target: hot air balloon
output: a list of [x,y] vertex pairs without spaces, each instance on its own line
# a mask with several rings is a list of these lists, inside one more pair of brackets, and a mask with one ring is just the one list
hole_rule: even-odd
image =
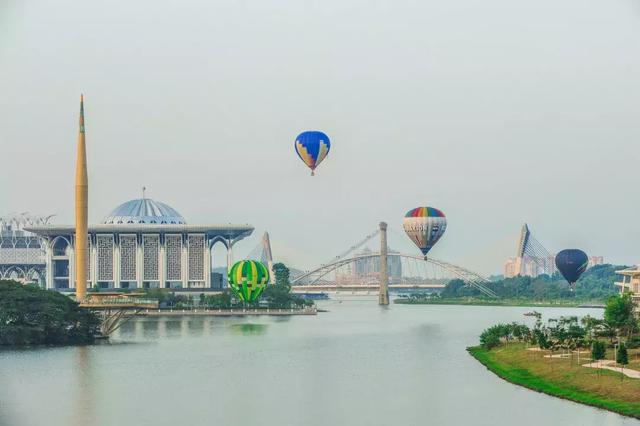
[[406,213],[403,222],[403,226],[405,231],[409,237],[418,247],[426,258],[429,251],[443,235],[446,229],[447,224],[445,215],[440,210],[430,207],[417,207]]
[[294,146],[296,151],[301,160],[311,169],[311,175],[313,176],[316,168],[324,159],[329,152],[331,144],[329,138],[325,133],[318,131],[306,131],[297,136]]
[[269,281],[269,272],[266,266],[260,262],[251,260],[244,260],[235,263],[228,272],[228,279],[229,285],[234,294],[241,300],[248,302],[257,300],[260,295]]
[[556,255],[555,260],[556,266],[563,276],[567,281],[572,289],[574,288],[576,283],[580,276],[584,273],[588,266],[588,257],[586,253],[578,249],[566,249],[561,251]]

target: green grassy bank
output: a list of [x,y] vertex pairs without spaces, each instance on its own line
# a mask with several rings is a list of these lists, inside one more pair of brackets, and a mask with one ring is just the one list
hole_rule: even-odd
[[580,364],[575,358],[555,359],[544,358],[542,353],[527,351],[522,344],[512,344],[489,350],[478,347],[471,347],[467,349],[470,354],[495,374],[510,382],[530,389],[557,397],[608,410],[630,417],[640,418],[640,380],[627,378],[621,379],[621,374],[611,371],[586,368],[579,365],[589,361],[583,357]]
[[538,307],[604,307],[603,301],[595,301],[555,300],[542,300],[520,299],[491,299],[469,298],[437,298],[401,298],[395,299],[395,303],[401,304],[424,305],[461,305],[484,306],[515,306]]

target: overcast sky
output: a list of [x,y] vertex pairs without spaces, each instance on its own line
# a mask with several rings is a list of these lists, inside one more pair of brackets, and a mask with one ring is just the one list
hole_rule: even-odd
[[[417,253],[400,233],[404,212],[422,204],[442,209],[450,225],[431,255],[487,274],[501,272],[505,258],[514,254],[519,229],[526,220],[539,241],[551,251],[574,246],[618,264],[640,262],[640,166],[640,0],[381,0],[359,1],[335,0],[208,0],[142,1],[0,0],[0,153],[1,157],[0,215],[13,212],[56,213],[55,223],[73,223],[74,162],[79,94],[85,93],[90,190],[90,222],[99,222],[115,205],[140,196],[144,184],[148,196],[175,207],[191,223],[250,223],[256,227],[255,237],[238,245],[239,256],[252,248],[263,230],[270,231],[275,257],[303,269],[331,258],[375,229],[382,219],[394,229],[389,238],[392,246]],[[331,137],[332,150],[313,178],[292,149],[295,135],[306,129],[321,129]]]

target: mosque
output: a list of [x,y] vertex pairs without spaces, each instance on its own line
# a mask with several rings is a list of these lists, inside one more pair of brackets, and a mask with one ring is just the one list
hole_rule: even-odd
[[[101,224],[88,226],[87,287],[105,289],[161,288],[200,289],[220,287],[211,270],[211,255],[214,244],[221,243],[226,247],[228,264],[233,262],[233,247],[237,242],[251,234],[255,228],[249,225],[189,225],[178,211],[164,203],[144,197],[126,202],[118,206],[102,220]],[[73,289],[75,281],[74,266],[75,226],[40,225],[25,228],[41,238],[44,248],[46,288],[60,290]]]
[[87,287],[99,289],[139,289],[146,288],[201,289],[220,288],[222,283],[221,275],[211,272],[212,247],[219,242],[226,247],[228,268],[233,264],[233,247],[237,242],[250,235],[254,229],[251,225],[215,224],[189,225],[178,211],[164,203],[147,198],[144,193],[142,198],[128,201],[118,206],[97,225],[87,225],[88,189],[83,100],[81,96],[76,172],[76,224],[65,226],[42,223],[23,227],[25,231],[38,237],[44,260],[44,282],[47,289],[62,291],[75,291],[78,300],[84,300]]

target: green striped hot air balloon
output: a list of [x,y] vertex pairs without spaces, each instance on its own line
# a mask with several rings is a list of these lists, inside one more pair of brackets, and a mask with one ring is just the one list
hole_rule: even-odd
[[242,301],[249,302],[257,300],[269,281],[269,272],[267,267],[260,262],[251,260],[244,260],[235,263],[228,273],[228,279],[229,285],[235,295]]

